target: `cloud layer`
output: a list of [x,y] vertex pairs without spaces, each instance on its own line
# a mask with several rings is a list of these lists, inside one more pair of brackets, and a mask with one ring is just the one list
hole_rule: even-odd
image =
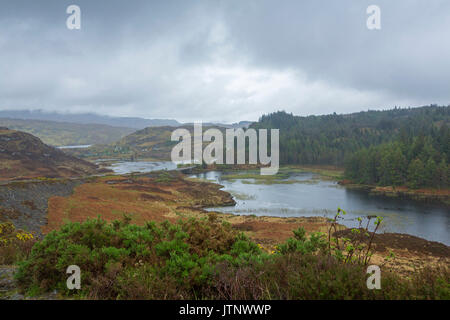
[[[281,109],[301,115],[349,112],[398,106],[414,106],[432,103],[449,104],[450,72],[450,2],[445,0],[361,1],[298,1],[294,0],[162,1],[30,1],[1,1],[0,19],[0,109],[21,109],[26,108],[68,112],[96,112],[110,115],[155,118],[175,118],[181,121],[212,121],[233,122],[241,120],[257,120],[261,114]],[[66,7],[74,2],[81,7],[81,30],[67,30],[66,25]],[[381,30],[371,31],[366,28],[366,7],[375,3],[381,7]]]

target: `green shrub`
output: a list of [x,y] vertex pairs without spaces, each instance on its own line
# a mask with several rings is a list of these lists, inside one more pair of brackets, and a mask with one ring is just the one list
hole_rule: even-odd
[[[53,231],[34,246],[28,259],[20,263],[16,278],[20,286],[25,290],[44,291],[58,289],[67,294],[71,293],[66,287],[66,268],[71,265],[78,265],[81,270],[82,290],[76,293],[81,297],[92,295],[91,289],[95,286],[96,298],[110,298],[118,296],[120,292],[111,287],[111,282],[120,277],[121,288],[137,268],[141,277],[150,279],[159,278],[170,278],[172,282],[189,290],[208,285],[214,274],[214,264],[223,261],[230,261],[236,265],[253,259],[258,255],[263,255],[260,249],[245,236],[234,231],[229,224],[220,224],[210,219],[180,221],[175,224],[165,222],[158,224],[149,222],[144,226],[130,225],[128,219],[107,223],[99,218],[81,223],[68,223],[58,231]],[[105,292],[110,292],[105,297],[99,287],[101,285],[109,286]],[[144,276],[143,272],[150,273]]]
[[306,236],[306,231],[302,228],[293,231],[294,237],[286,240],[286,242],[278,246],[278,251],[282,254],[286,254],[296,252],[300,252],[306,254],[312,254],[318,251],[324,252],[328,245],[325,239],[325,234],[317,232],[318,233],[312,233],[308,239]]
[[[383,272],[381,290],[368,290],[366,284],[367,277],[365,259],[351,261],[342,257],[349,256],[349,251],[342,251],[340,259],[337,255],[338,248],[330,249],[331,245],[325,234],[315,233],[308,236],[302,228],[294,231],[294,236],[278,246],[277,252],[269,255],[243,234],[232,229],[229,223],[220,223],[212,216],[202,219],[192,219],[175,223],[164,222],[160,223],[150,222],[143,226],[131,225],[129,219],[107,223],[99,218],[81,223],[68,223],[58,231],[51,232],[41,241],[35,244],[28,258],[20,263],[16,278],[22,289],[31,295],[45,291],[57,289],[64,294],[71,294],[79,298],[108,299],[450,299],[449,274],[447,266],[434,270],[422,270],[410,281],[388,272]],[[69,291],[66,287],[66,270],[69,265],[78,265],[81,269],[81,290]]]

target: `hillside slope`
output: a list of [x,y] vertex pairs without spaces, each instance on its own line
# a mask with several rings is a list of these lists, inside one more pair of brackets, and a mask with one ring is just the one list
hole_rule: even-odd
[[58,149],[49,146],[45,144],[39,139],[27,133],[8,129],[4,127],[0,127],[0,180],[10,180],[27,179],[41,177],[53,178],[82,176],[98,173],[97,166],[93,164],[66,154]]
[[439,136],[443,127],[450,125],[450,106],[429,106],[425,107],[362,112],[340,115],[334,114],[319,116],[295,116],[282,111],[262,116],[258,122],[251,125],[252,128],[280,128],[280,164],[306,164],[343,166],[353,153],[367,147],[375,146],[392,141],[401,136],[434,135]]
[[[170,160],[172,148],[179,142],[171,140],[171,135],[173,131],[180,128],[189,130],[193,139],[193,125],[185,125],[177,127],[168,126],[154,127],[149,127],[135,132],[125,137],[114,143],[107,145],[95,145],[91,147],[83,149],[71,149],[65,150],[65,152],[82,158],[89,158],[96,159],[100,158],[107,159],[111,158],[129,160],[145,159],[150,160]],[[202,128],[204,132],[212,127],[220,130],[224,136],[226,127],[203,125]],[[208,143],[204,142],[203,147]],[[192,139],[192,147],[194,145]]]

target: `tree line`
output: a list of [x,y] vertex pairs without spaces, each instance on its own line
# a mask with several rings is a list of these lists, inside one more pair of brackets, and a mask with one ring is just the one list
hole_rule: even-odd
[[346,168],[346,175],[351,179],[361,183],[387,185],[409,185],[413,187],[448,187],[448,169],[450,150],[449,126],[450,122],[450,106],[440,106],[433,105],[417,108],[395,108],[390,110],[362,112],[342,115],[335,114],[303,117],[280,111],[263,116],[251,126],[256,129],[263,128],[280,128],[280,164],[303,164],[334,165]]
[[355,182],[367,184],[376,184],[384,186],[399,186],[406,185],[412,188],[426,187],[439,188],[449,188],[450,167],[448,164],[448,151],[450,139],[450,135],[449,128],[445,126],[437,130],[433,133],[428,135],[421,134],[417,136],[413,136],[403,135],[395,141],[372,147],[363,149],[354,153],[351,158],[346,162],[345,171],[347,177]]

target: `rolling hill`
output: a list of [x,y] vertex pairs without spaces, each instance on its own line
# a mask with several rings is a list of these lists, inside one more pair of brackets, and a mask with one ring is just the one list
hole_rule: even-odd
[[[183,126],[192,126],[192,123],[183,124],[175,120],[165,119],[148,119],[133,117],[114,117],[90,113],[72,114],[66,114],[53,112],[21,110],[0,110],[0,126],[7,127],[11,129],[29,133],[41,139],[44,143],[55,146],[94,145],[94,144],[107,145],[118,141],[137,130],[154,127],[163,127],[162,132],[165,126],[173,128]],[[213,123],[204,123],[203,126],[212,126],[224,128],[246,128],[253,122],[247,121],[240,122],[231,124]]]
[[[426,106],[424,107],[361,112],[341,115],[335,114],[316,116],[297,116],[281,111],[262,116],[258,122],[252,123],[250,127],[256,129],[280,129],[280,164],[315,165],[330,165],[343,167],[354,154],[360,150],[388,143],[407,136],[411,137],[431,135],[441,147],[446,158],[450,153],[446,133],[450,124],[450,106]],[[186,128],[192,132],[192,125],[184,125],[179,127],[166,126],[145,128],[126,136],[114,143],[103,145],[96,145],[87,149],[67,150],[72,154],[82,157],[98,158],[141,159],[147,159],[168,160],[173,146],[178,142],[170,142],[171,133],[178,128]],[[214,126],[222,131],[228,128],[221,125]],[[204,124],[203,129],[212,128]]]
[[101,115],[93,113],[82,113],[74,114],[66,113],[48,112],[40,110],[0,110],[0,118],[6,118],[28,120],[36,120],[51,121],[71,123],[104,125],[116,127],[123,127],[137,129],[141,129],[152,126],[176,126],[181,125],[176,120],[166,119],[147,119],[135,117],[114,117],[105,115]]
[[65,150],[65,152],[81,158],[102,158],[107,159],[111,158],[129,160],[143,159],[164,160],[169,160],[172,147],[178,143],[171,141],[171,133],[178,128],[186,128],[192,132],[194,127],[190,126],[174,127],[168,126],[163,126],[159,127],[149,127],[135,132],[122,138],[117,142],[105,145],[95,145],[85,149],[71,149]]
[[66,154],[62,151],[44,144],[41,140],[27,133],[8,129],[4,127],[0,127],[0,180],[20,180],[44,177],[49,178],[71,177],[91,175],[99,172],[96,165]]
[[135,131],[133,128],[121,127],[115,127],[107,125],[97,124],[85,124],[65,122],[38,120],[26,120],[20,119],[0,118],[0,126],[29,133],[39,138],[45,143],[54,146],[83,145],[102,144],[106,144],[114,142]]
[[[189,130],[193,138],[193,125],[184,125],[177,127],[166,126],[158,127],[149,127],[135,132],[125,137],[114,143],[106,145],[96,145],[83,149],[69,149],[64,151],[68,153],[83,158],[89,158],[96,159],[100,158],[107,159],[114,158],[112,159],[135,160],[170,160],[171,149],[179,142],[175,141],[171,141],[171,135],[174,130],[182,128]],[[221,126],[214,126],[202,125],[203,131],[211,128],[215,128],[221,130],[223,134],[226,128]]]

